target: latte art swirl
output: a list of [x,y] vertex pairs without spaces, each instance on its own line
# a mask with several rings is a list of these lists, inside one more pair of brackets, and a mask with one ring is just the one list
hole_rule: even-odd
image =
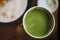
[[27,0],[23,1],[25,0],[0,0],[0,22],[11,22],[17,20],[20,16],[21,18],[21,16],[25,10],[27,5]]

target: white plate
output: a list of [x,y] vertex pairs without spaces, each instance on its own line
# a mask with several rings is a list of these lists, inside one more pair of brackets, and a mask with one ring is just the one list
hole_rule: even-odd
[[15,21],[16,20],[21,17],[25,10],[26,10],[27,4],[27,0],[10,0],[12,1],[8,1],[5,5],[6,6],[0,7],[0,22],[6,23]]
[[56,11],[58,7],[58,0],[55,0],[56,5],[55,6],[53,2],[50,2],[54,0],[38,0],[37,5],[41,7],[43,7],[50,11],[52,13]]

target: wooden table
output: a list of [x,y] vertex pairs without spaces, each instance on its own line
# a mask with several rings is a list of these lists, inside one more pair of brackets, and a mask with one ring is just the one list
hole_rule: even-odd
[[[55,28],[51,35],[50,35],[47,37],[43,39],[35,39],[26,34],[26,33],[23,28],[23,25],[22,25],[20,20],[22,20],[22,18],[12,23],[8,23],[6,24],[0,23],[0,40],[58,40],[57,32],[58,28],[57,23],[58,25],[58,11],[57,9],[55,13],[54,11],[55,20],[56,24],[55,23]],[[29,3],[27,9],[28,9],[33,6],[36,6],[37,4],[37,0],[32,0],[28,1]]]

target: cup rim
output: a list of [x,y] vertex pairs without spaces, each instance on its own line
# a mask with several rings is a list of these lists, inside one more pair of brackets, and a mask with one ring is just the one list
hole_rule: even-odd
[[[35,6],[33,7],[32,7],[26,11],[26,12],[23,17],[23,27],[26,33],[30,36],[34,38],[35,38],[39,39],[44,38],[50,35],[54,29],[55,25],[55,19],[53,14],[51,13],[50,13],[52,16],[54,22],[52,28],[48,33],[48,34],[45,35],[41,37],[38,37],[31,34],[26,30],[25,21],[24,21],[28,12],[35,8],[36,8],[40,6]],[[44,7],[39,7],[41,8],[42,8]],[[47,10],[48,9],[44,8],[45,9]],[[48,11],[49,11],[50,10],[48,10]]]

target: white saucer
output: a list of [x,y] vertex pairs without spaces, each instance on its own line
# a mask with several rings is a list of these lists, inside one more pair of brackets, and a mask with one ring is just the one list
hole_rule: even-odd
[[1,8],[0,6],[0,22],[6,23],[15,21],[16,20],[21,17],[25,10],[26,10],[27,4],[27,0],[12,0],[8,2],[8,4],[7,2],[5,6]]
[[56,4],[55,6],[51,1],[52,0],[38,0],[37,4],[38,6],[43,7],[50,11],[52,13],[53,13],[57,10],[58,6],[58,0],[55,0]]

